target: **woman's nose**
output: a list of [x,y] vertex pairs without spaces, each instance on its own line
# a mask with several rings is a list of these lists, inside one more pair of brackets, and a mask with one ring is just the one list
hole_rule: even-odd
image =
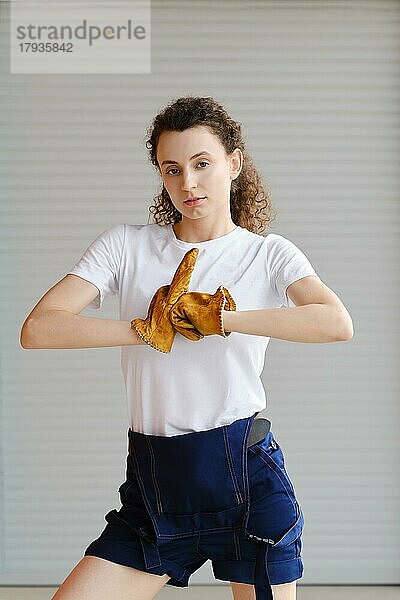
[[184,173],[182,179],[182,189],[186,191],[188,191],[193,188],[198,186],[197,185],[194,174],[190,172],[185,173],[187,174]]

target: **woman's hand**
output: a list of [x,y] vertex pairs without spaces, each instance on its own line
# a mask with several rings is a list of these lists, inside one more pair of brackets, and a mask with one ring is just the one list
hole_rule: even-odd
[[147,317],[144,319],[136,318],[131,321],[131,326],[144,342],[158,350],[166,353],[170,352],[176,332],[169,318],[169,314],[170,310],[180,297],[183,294],[188,290],[192,273],[196,262],[199,251],[197,248],[192,248],[185,255],[177,269],[172,280],[171,284],[160,287],[155,293],[149,305]]
[[209,335],[220,335],[227,338],[231,332],[226,332],[223,327],[222,311],[236,311],[236,305],[229,291],[224,286],[220,286],[213,295],[207,293],[197,292],[188,292],[181,295],[174,305],[170,308],[169,317],[174,329],[188,339],[195,341]]

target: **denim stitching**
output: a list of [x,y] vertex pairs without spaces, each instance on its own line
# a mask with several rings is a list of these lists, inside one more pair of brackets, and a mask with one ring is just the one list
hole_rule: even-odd
[[240,546],[238,538],[236,531],[233,531],[234,541],[235,546],[236,558],[237,560],[241,560]]
[[[171,564],[173,568],[174,567],[178,567],[181,571],[182,573],[180,577],[174,575],[172,578],[177,580],[180,581],[187,580],[190,576],[191,575],[189,571],[178,563],[171,561],[168,560],[166,565],[165,568],[168,569],[168,564]],[[169,573],[165,573],[169,575],[171,574]]]
[[250,425],[250,421],[247,422],[243,440],[242,453],[242,466],[243,488],[245,491],[245,495],[248,500],[249,496],[249,489],[247,455],[247,440],[249,435],[249,431],[254,420],[253,418]]
[[193,537],[197,533],[201,532],[202,533],[215,532],[219,531],[223,532],[240,531],[244,528],[241,526],[234,526],[236,527],[228,526],[223,526],[219,528],[199,529],[193,530],[189,532],[185,532],[177,534],[161,534],[157,536],[161,539],[176,539],[186,537]]
[[[276,545],[282,541],[295,527],[299,519],[299,517],[297,517],[295,523],[290,527],[288,531],[286,531],[284,535],[276,542],[275,541],[275,545]],[[300,532],[296,539],[297,539],[300,537],[301,533],[302,532]]]
[[[243,528],[243,524],[239,526],[223,526],[214,528],[202,529],[198,529],[195,531],[186,532],[171,534],[160,534],[159,528],[157,526],[157,521],[154,522],[150,516],[151,523],[152,522],[158,538],[163,539],[177,539],[185,537],[190,537],[198,533],[202,532],[206,533],[210,532],[230,532],[241,531]],[[247,444],[243,443],[242,446],[242,452],[243,478],[244,488],[247,493],[247,499],[249,499],[249,490],[248,479],[246,479],[246,473],[244,468],[245,462],[247,459]],[[145,487],[139,471],[137,458],[133,443],[132,445],[132,455],[135,463],[137,478],[140,482],[143,488],[143,494],[147,501],[148,506],[152,506],[151,505],[145,491]],[[250,422],[247,422],[246,427],[246,433],[244,437],[245,441],[247,433],[250,427]],[[249,449],[255,454],[255,453],[250,447]],[[145,440],[149,443],[148,438]]]
[[242,444],[242,469],[243,487],[245,498],[246,503],[245,512],[243,516],[242,524],[242,528],[246,531],[247,524],[250,516],[250,491],[248,469],[248,449],[247,444],[248,436],[250,435],[251,427],[254,421],[255,415],[247,421]]
[[[266,451],[264,448],[260,447],[260,451],[267,455],[272,462],[281,470],[288,480],[288,484],[289,484],[294,494],[295,494],[294,488],[290,481],[287,473],[284,467],[283,469],[274,459],[273,456],[266,452]],[[280,449],[280,446],[278,446],[277,451],[279,447]]]
[[[265,459],[262,455],[258,455],[261,460],[268,466],[270,470],[276,474],[280,480],[287,494],[295,509],[297,515],[297,511],[295,503],[292,498],[287,488],[287,480],[284,481],[281,477],[279,473],[277,473]],[[273,463],[274,464],[279,467],[280,471],[282,471],[282,469],[271,459]],[[291,492],[292,491],[292,487],[290,487]],[[270,458],[268,454],[266,454],[266,455]]]
[[163,510],[161,500],[161,496],[160,491],[156,477],[155,468],[155,455],[150,441],[148,437],[146,437],[146,441],[151,455],[151,469],[154,487],[155,489],[157,500],[157,506],[159,513],[159,514],[163,514]]
[[[147,498],[146,489],[144,483],[140,475],[136,453],[134,446],[132,445],[132,454],[135,462],[136,470],[137,477],[142,486],[143,492],[144,497],[147,503],[146,509],[148,514],[148,506],[151,506],[151,504],[148,497]],[[156,532],[156,536],[159,537],[160,534],[158,526],[157,521],[152,519],[149,517],[151,521]]]
[[222,430],[225,444],[225,452],[229,469],[231,474],[231,476],[235,490],[235,493],[237,498],[238,504],[242,503],[243,501],[239,488],[233,464],[233,460],[230,449],[228,437],[226,431],[225,426]]

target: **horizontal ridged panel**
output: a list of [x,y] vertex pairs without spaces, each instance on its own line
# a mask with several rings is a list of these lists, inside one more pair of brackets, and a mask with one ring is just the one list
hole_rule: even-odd
[[[248,148],[270,191],[279,215],[272,229],[293,241],[304,251],[323,281],[339,295],[353,318],[355,333],[353,341],[330,344],[298,344],[271,339],[263,375],[273,432],[284,450],[286,463],[305,515],[303,542],[304,584],[398,584],[400,559],[398,506],[400,501],[398,458],[400,450],[399,357],[399,175],[400,5],[396,0],[251,1],[227,0],[194,2],[161,0],[152,1],[152,73],[147,75],[10,75],[8,43],[9,4],[0,3],[0,60],[3,109],[0,117],[1,261],[1,391],[0,584],[59,584],[105,525],[104,514],[119,504],[117,491],[125,475],[126,441],[126,409],[119,348],[24,351],[18,341],[21,324],[39,298],[71,269],[91,240],[108,227],[118,223],[147,224],[148,210],[159,183],[145,150],[146,129],[154,115],[171,98],[189,94],[215,96],[243,126]],[[118,299],[108,298],[102,311],[86,310],[85,315],[118,319]],[[207,584],[214,580],[208,563],[190,581]]]

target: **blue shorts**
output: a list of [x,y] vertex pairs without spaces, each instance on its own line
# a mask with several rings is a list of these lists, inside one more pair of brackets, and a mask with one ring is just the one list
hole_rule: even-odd
[[[105,515],[106,525],[100,536],[87,547],[84,554],[99,557],[120,564],[158,575],[168,574],[171,578],[165,583],[179,587],[189,586],[189,577],[210,558],[215,579],[255,585],[255,568],[258,543],[246,538],[239,527],[227,532],[200,532],[190,537],[183,537],[169,541],[160,547],[161,566],[147,568],[140,538],[136,532],[138,527],[143,530],[153,531],[152,524],[143,502],[137,480],[127,463],[126,480],[118,489],[122,508],[114,509]],[[277,539],[288,531],[299,515],[301,509],[296,497],[294,488],[285,467],[284,456],[281,448],[270,430],[264,439],[247,448],[248,475],[250,498],[249,523],[262,519],[263,523],[267,523],[268,536]],[[303,576],[303,562],[301,556],[302,543],[300,534],[291,544],[281,547],[271,547],[268,552],[268,566],[269,580],[272,585],[292,582]]]

